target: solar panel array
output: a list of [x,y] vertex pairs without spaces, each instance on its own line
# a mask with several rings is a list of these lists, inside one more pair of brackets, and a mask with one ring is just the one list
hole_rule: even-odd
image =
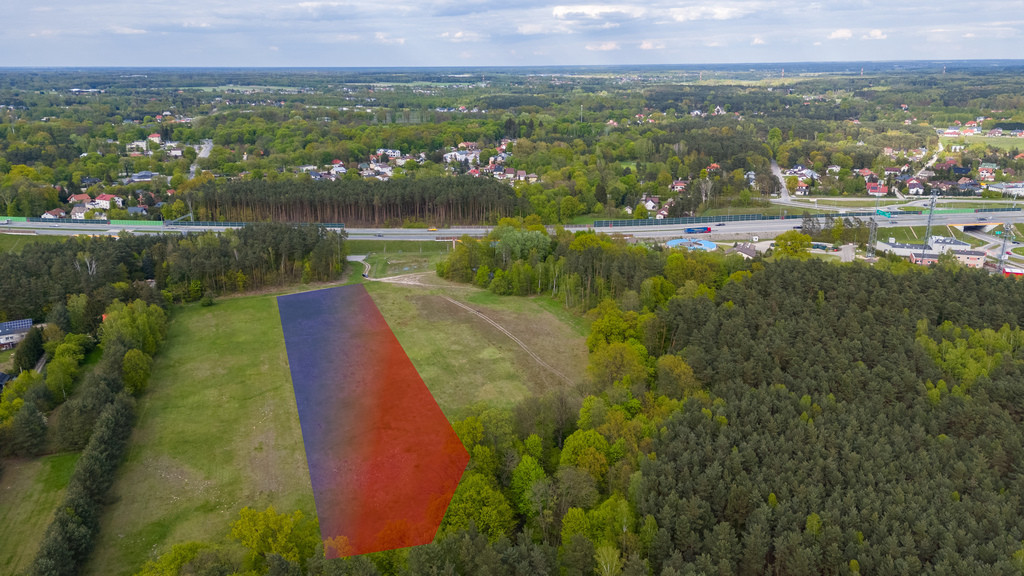
[[0,323],[0,334],[16,333],[29,331],[33,324],[33,319],[21,319],[23,320],[18,320]]

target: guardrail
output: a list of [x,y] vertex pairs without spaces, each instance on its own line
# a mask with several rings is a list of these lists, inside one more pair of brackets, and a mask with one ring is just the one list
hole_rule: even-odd
[[[252,224],[256,224],[258,222],[228,222],[194,221],[178,221],[173,223],[163,222],[164,226],[169,227],[226,227],[237,228]],[[329,228],[344,229],[346,224],[340,223],[290,223],[298,225],[320,225]]]
[[[815,214],[795,214],[784,217],[775,215],[753,214],[704,217],[683,217],[675,218],[636,220],[621,219],[617,220],[598,220],[594,222],[594,227],[635,227],[669,225],[706,224],[725,222],[787,220],[799,220],[804,218],[827,219],[838,217],[868,217],[877,216],[876,212],[854,212]],[[981,208],[977,209],[963,209],[935,210],[936,214],[970,213],[987,212],[1019,212],[1023,208]],[[893,211],[892,215],[920,215],[928,212],[919,210],[917,211]]]

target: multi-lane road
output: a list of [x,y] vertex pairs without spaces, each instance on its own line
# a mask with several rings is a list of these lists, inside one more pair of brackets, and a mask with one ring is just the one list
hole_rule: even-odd
[[[136,233],[184,233],[224,229],[220,226],[182,226],[168,225],[160,227],[140,226],[135,228],[121,225],[27,222],[14,222],[0,226],[0,232],[12,232],[65,235],[88,234],[115,234],[126,229]],[[349,237],[355,239],[414,240],[423,241],[446,240],[466,234],[473,236],[485,236],[492,228],[486,226],[472,227],[443,228],[438,230],[394,228],[346,228]],[[712,240],[738,240],[756,236],[772,237],[785,231],[800,227],[803,218],[797,216],[786,219],[739,221],[708,225],[712,228],[708,238]],[[1008,212],[1004,213],[988,213],[985,217],[974,214],[938,214],[933,217],[932,225],[935,233],[941,234],[945,227],[969,225],[983,227],[993,227],[998,224],[1024,222],[1024,212]],[[595,228],[599,232],[614,233],[654,239],[666,239],[686,235],[684,230],[696,225],[665,224],[667,225],[607,227]],[[896,218],[875,217],[880,229],[879,240],[885,240],[884,229],[891,227],[926,226],[928,215],[900,215]],[[583,229],[587,227],[567,227],[571,230]]]

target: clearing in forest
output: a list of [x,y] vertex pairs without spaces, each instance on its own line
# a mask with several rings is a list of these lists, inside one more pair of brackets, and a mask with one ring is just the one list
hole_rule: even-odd
[[[188,306],[174,310],[166,343],[156,358],[148,391],[139,399],[137,423],[126,460],[111,491],[94,554],[86,574],[129,575],[179,542],[198,541],[225,544],[230,524],[243,506],[262,509],[271,504],[281,513],[298,509],[310,515],[315,510],[275,294],[219,299],[213,307]],[[459,417],[469,405],[480,403],[508,407],[526,397],[557,388],[573,389],[585,372],[587,355],[584,324],[544,298],[499,298],[477,288],[449,283],[428,272],[421,274],[422,283],[398,284],[367,281],[367,290],[449,420]],[[473,308],[479,315],[468,311],[451,300]],[[554,371],[567,375],[574,383],[568,383]]]

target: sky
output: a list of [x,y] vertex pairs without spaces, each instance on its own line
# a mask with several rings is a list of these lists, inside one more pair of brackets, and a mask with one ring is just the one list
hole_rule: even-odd
[[0,38],[0,66],[92,66],[331,67],[621,65],[893,60],[1018,59],[1024,57],[1024,0],[623,0],[615,3],[466,0],[243,0],[0,0],[0,10],[7,24]]

